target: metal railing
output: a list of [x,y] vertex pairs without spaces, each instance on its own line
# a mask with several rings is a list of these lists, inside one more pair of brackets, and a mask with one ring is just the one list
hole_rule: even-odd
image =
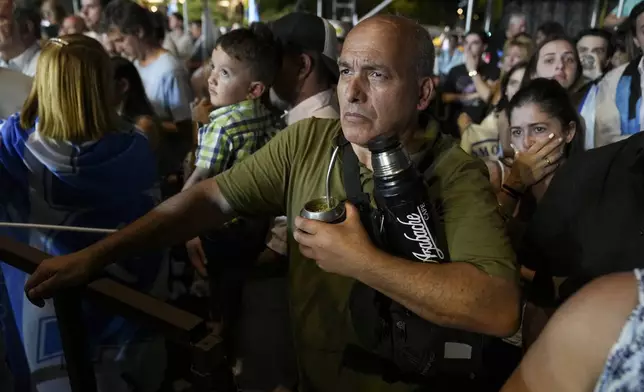
[[[169,341],[190,349],[192,377],[188,391],[199,392],[226,392],[233,390],[232,373],[226,362],[222,339],[217,334],[209,332],[204,319],[137,291],[108,278],[100,278],[83,287],[64,291],[54,297],[54,305],[58,322],[70,384],[73,392],[95,392],[97,388],[93,364],[89,357],[86,333],[82,319],[81,301],[87,300],[116,315],[124,317],[160,334]],[[27,273],[33,273],[41,261],[52,256],[9,238],[0,236],[0,260]]]

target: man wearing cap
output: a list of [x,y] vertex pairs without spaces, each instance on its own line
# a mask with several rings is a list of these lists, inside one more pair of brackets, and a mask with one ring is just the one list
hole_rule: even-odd
[[[340,120],[309,119],[298,122],[279,133],[263,148],[228,171],[201,183],[165,202],[140,220],[80,252],[43,261],[25,287],[29,299],[38,304],[61,288],[85,282],[108,264],[141,252],[191,238],[238,215],[253,216],[288,215],[289,239],[289,291],[293,334],[298,360],[298,391],[415,391],[421,386],[417,377],[399,377],[375,368],[365,369],[344,360],[348,347],[361,345],[351,318],[350,299],[352,289],[358,282],[371,287],[423,318],[436,324],[496,336],[509,336],[517,330],[519,318],[519,295],[516,266],[483,162],[469,156],[449,140],[437,136],[428,140],[419,124],[420,114],[429,105],[432,94],[433,44],[428,32],[413,21],[397,16],[376,16],[361,22],[349,33],[339,60],[338,98],[341,110]],[[303,219],[299,214],[305,203],[324,194],[326,173],[331,161],[332,150],[345,140],[357,159],[362,192],[372,195],[374,186],[367,143],[377,136],[397,134],[408,151],[416,158],[433,157],[427,182],[429,194],[436,205],[452,262],[443,264],[413,262],[388,254],[372,244],[353,205],[346,204],[346,220],[333,224]],[[431,391],[481,390],[469,379],[445,379],[425,381]],[[349,162],[342,157],[331,168],[330,196],[341,200],[347,199],[342,169]]]
[[[243,388],[254,389],[270,383],[294,390],[295,360],[289,338],[291,334],[289,326],[287,281],[288,251],[287,216],[282,216],[275,219],[265,251],[260,255],[257,272],[262,278],[249,280],[244,289],[244,326],[240,343],[243,356],[243,369],[238,381]],[[328,21],[312,14],[293,12],[269,24],[276,40],[280,42],[283,52],[282,67],[271,90],[271,99],[276,106],[286,111],[285,120],[287,127],[308,118],[339,119],[339,106],[334,86],[338,81],[337,42],[335,31]],[[274,358],[267,362],[267,357]]]

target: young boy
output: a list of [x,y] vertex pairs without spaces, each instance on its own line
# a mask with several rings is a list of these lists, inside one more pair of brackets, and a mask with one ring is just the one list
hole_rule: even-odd
[[252,154],[267,142],[274,133],[275,114],[263,105],[261,97],[271,86],[280,66],[279,51],[271,35],[263,32],[268,27],[261,25],[255,25],[248,29],[238,29],[220,37],[212,54],[211,72],[208,81],[209,94],[211,103],[216,109],[210,113],[210,123],[199,130],[195,170],[184,185],[184,190],[207,178],[213,177],[229,168],[238,161]]

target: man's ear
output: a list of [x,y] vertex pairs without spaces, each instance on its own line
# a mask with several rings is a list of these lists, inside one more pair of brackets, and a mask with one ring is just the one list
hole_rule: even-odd
[[255,81],[257,82],[252,82],[249,88],[248,99],[255,99],[261,97],[267,89],[263,82]]
[[434,90],[435,90],[433,81],[431,77],[428,76],[423,78],[419,82],[419,93],[417,107],[417,111],[422,111],[426,109],[430,104],[434,96]]
[[298,80],[305,80],[310,74],[313,70],[314,64],[312,57],[305,53],[299,55],[298,61],[300,66],[298,74]]

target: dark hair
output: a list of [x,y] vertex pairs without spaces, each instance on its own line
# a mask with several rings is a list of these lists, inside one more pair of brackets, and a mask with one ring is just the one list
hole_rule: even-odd
[[612,41],[613,35],[609,32],[603,29],[595,28],[590,28],[592,29],[587,29],[578,34],[575,43],[579,43],[580,40],[585,37],[588,36],[598,37],[604,39],[606,42],[607,49],[606,53],[609,60],[613,55],[615,49]]
[[12,16],[14,23],[21,35],[31,33],[36,40],[41,39],[41,17],[40,13],[36,10],[31,8],[19,7],[14,8]]
[[523,32],[518,34],[513,38],[514,40],[527,39],[532,40],[533,38],[530,34],[526,32]]
[[178,12],[174,12],[173,14],[172,12],[172,16],[176,18],[180,21],[183,22],[184,20],[183,15]]
[[248,28],[243,28],[235,30],[223,35],[217,39],[215,47],[220,47],[225,53],[239,61],[246,63],[250,68],[254,78],[262,82],[268,87],[272,85],[277,74],[281,66],[281,51],[270,30],[264,23],[254,23]]
[[470,35],[477,35],[480,39],[483,44],[486,45],[488,44],[489,39],[486,33],[481,31],[475,30],[473,30],[468,32],[464,35],[464,39],[465,38]]
[[190,24],[194,24],[199,26],[200,28],[202,25],[202,21],[199,19],[194,19],[190,21]]
[[136,3],[130,0],[114,0],[105,7],[102,20],[103,28],[106,30],[116,27],[124,34],[131,35],[137,35],[141,29],[145,38],[156,40],[158,35],[158,21],[156,21],[153,13]]
[[637,20],[639,16],[643,13],[644,13],[644,2],[640,2],[634,7],[628,17],[628,19],[630,26],[632,34],[635,36],[637,27]]
[[556,80],[541,78],[536,78],[519,90],[508,104],[506,111],[509,120],[511,118],[511,114],[514,109],[532,103],[538,105],[542,111],[555,118],[566,128],[572,121],[575,125],[576,132],[571,142],[566,146],[565,151],[566,157],[584,151],[584,129],[580,118],[567,90],[560,85]]
[[554,21],[548,21],[539,26],[536,32],[541,32],[547,39],[551,36],[565,35],[565,30],[563,26],[559,23]]
[[129,121],[134,123],[139,116],[148,116],[155,117],[155,112],[147,96],[140,76],[136,68],[131,62],[124,58],[119,56],[111,57],[111,62],[115,81],[122,79],[127,80],[129,86],[126,98],[123,103],[121,116]]
[[555,35],[544,40],[531,57],[528,64],[524,78],[522,82],[522,86],[526,86],[530,82],[532,75],[536,73],[536,69],[538,64],[540,53],[544,46],[552,42],[559,41],[564,41],[569,43],[572,48],[577,66],[577,74],[571,86],[571,88],[576,85],[583,75],[583,71],[579,54],[574,43],[566,35]]
[[[504,110],[508,105],[507,94],[506,96],[507,89],[511,76],[517,71],[523,68],[527,69],[528,65],[528,61],[523,61],[516,64],[505,74],[501,80],[500,88],[501,90],[501,98],[498,103],[495,109],[498,113]],[[523,83],[523,80],[520,82]]]

